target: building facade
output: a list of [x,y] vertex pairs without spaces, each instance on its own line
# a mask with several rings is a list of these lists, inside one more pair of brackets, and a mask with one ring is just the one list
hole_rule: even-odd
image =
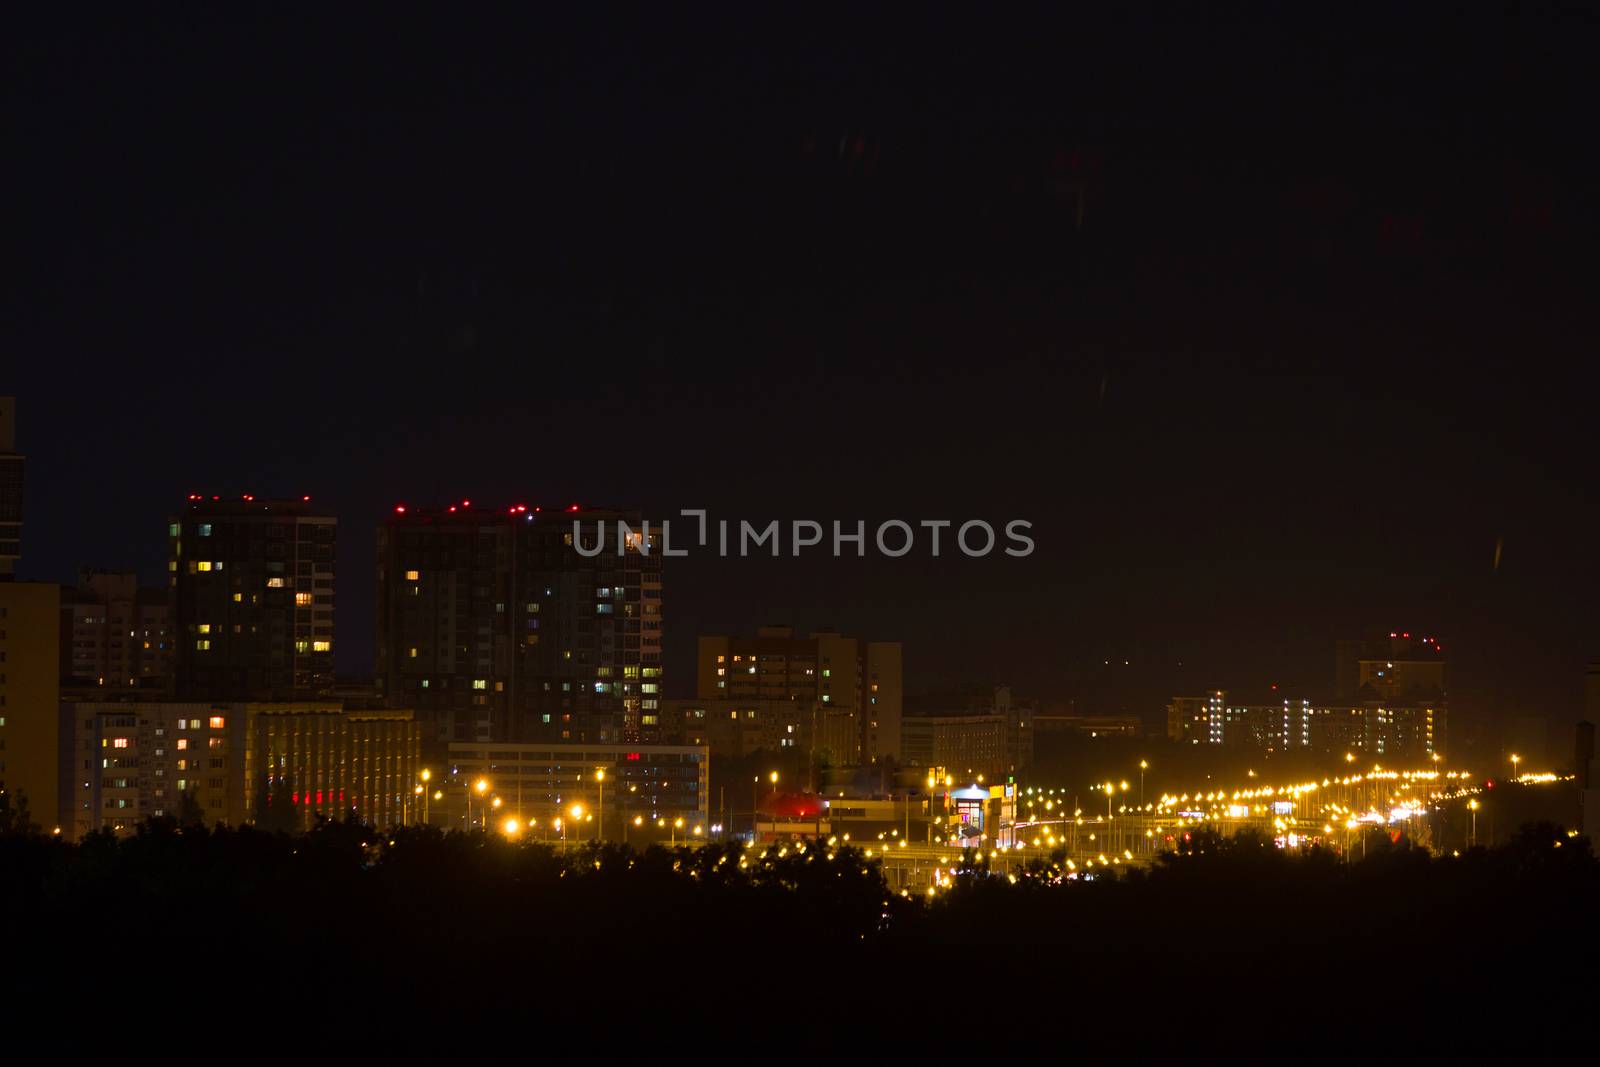
[[53,584],[0,580],[0,790],[14,807],[25,797],[32,822],[48,831],[59,824],[61,816],[59,693],[59,587]]
[[60,678],[79,693],[145,689],[164,693],[171,689],[174,645],[168,589],[140,587],[136,574],[84,571],[75,590],[62,589],[61,599]]
[[1007,718],[1001,714],[978,714],[974,715],[922,715],[905,717],[902,724],[904,760],[910,766],[925,768],[943,768],[958,778],[969,781],[1002,777],[1008,771]]
[[173,817],[187,822],[234,825],[257,823],[273,829],[304,830],[321,818],[355,817],[373,826],[389,826],[414,821],[421,802],[415,793],[420,769],[418,731],[409,711],[349,711],[329,702],[265,703],[86,701],[63,704],[61,717],[71,731],[71,820],[66,830],[76,837],[104,829],[126,834],[147,818]]
[[695,825],[706,833],[711,806],[709,794],[710,750],[704,745],[656,746],[581,744],[456,743],[449,746],[448,805],[445,816],[432,820],[454,828],[485,827],[505,830],[505,820],[514,819],[517,826],[542,837],[559,836],[562,824],[581,833],[581,839],[624,840],[630,834],[653,839],[650,829],[664,823],[682,838],[691,836]]
[[757,701],[676,699],[663,702],[663,721],[669,725],[663,737],[664,743],[707,746],[714,757],[740,758],[762,750],[805,748],[836,767],[856,764],[860,732],[855,711],[815,702],[780,700]]
[[15,397],[0,396],[0,581],[12,574],[21,553],[24,477],[24,456],[17,451],[17,406]]
[[857,725],[857,759],[862,763],[899,762],[903,755],[901,737],[903,695],[900,642],[867,642],[826,630],[800,637],[789,627],[763,627],[755,637],[700,636],[697,654],[697,697],[704,701],[760,702],[785,701],[808,707],[814,703],[829,710],[853,712]]
[[1230,700],[1227,691],[1217,690],[1202,696],[1173,698],[1168,707],[1169,738],[1180,743],[1213,745],[1271,752],[1307,751],[1336,755],[1346,753],[1425,760],[1446,755],[1448,709],[1427,704],[1388,705],[1384,703],[1319,705],[1302,698],[1287,698],[1274,701]]
[[284,701],[329,695],[335,679],[333,666],[337,519],[314,510],[308,500],[224,500],[191,496],[187,509],[169,519],[169,567],[173,610],[175,695],[181,700]]
[[660,729],[662,674],[662,589],[659,533],[645,533],[637,514],[589,509],[547,513],[521,505],[495,511],[463,503],[434,512],[398,507],[379,530],[377,683],[385,701],[416,707],[434,751],[453,742],[527,740],[569,743],[639,743]]

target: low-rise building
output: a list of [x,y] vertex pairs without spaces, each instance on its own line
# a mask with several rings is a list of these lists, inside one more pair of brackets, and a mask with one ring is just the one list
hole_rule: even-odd
[[672,829],[680,818],[677,837],[692,836],[695,825],[707,832],[710,808],[709,786],[710,750],[706,745],[555,744],[459,742],[449,746],[449,765],[441,791],[445,794],[441,816],[436,810],[432,820],[451,828],[485,827],[506,829],[507,819],[539,836],[547,836],[575,820],[583,824],[583,839],[625,840],[628,833],[663,823]]
[[902,723],[902,749],[906,764],[923,768],[944,767],[959,778],[998,777],[1008,770],[1008,718],[1002,714],[974,714],[970,715],[933,715],[907,716]]
[[707,746],[716,757],[740,758],[758,751],[797,748],[811,750],[834,766],[853,766],[859,758],[859,724],[854,708],[834,707],[817,701],[781,700],[677,700],[664,701],[665,730],[663,742]]
[[151,702],[121,701],[63,703],[61,716],[72,736],[69,762],[71,818],[63,830],[76,838],[105,828],[123,834],[148,818],[174,817],[184,821],[238,825],[257,822],[276,829],[307,829],[319,818],[355,817],[372,825],[387,826],[413,821],[417,800],[419,735],[410,710],[347,711],[336,702],[275,703]]

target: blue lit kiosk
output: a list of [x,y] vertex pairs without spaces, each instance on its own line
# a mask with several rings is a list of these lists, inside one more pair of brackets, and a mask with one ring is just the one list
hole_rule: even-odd
[[980,848],[985,836],[990,836],[987,829],[988,811],[992,796],[990,789],[979,785],[971,785],[967,787],[952,790],[947,795],[952,808],[951,843],[965,847]]

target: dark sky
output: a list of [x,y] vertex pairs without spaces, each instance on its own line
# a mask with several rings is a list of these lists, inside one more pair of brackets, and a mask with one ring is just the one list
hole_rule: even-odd
[[1399,627],[1439,634],[1451,654],[1460,713],[1579,715],[1583,662],[1600,654],[1596,617],[1594,209],[1593,17],[1541,15],[1283,22],[1163,3],[1052,24],[966,18],[748,20],[725,11],[601,17],[542,11],[518,23],[344,12],[24,14],[5,34],[7,250],[0,391],[19,393],[29,471],[26,575],[67,580],[80,564],[134,566],[159,579],[164,515],[193,490],[311,495],[341,515],[340,670],[370,670],[375,521],[393,503],[591,501],[739,519],[1029,518],[1040,547],[1031,559],[676,560],[667,577],[669,668],[685,687],[695,633],[785,620],[906,642],[910,688],[999,679],[1041,696],[1157,716],[1168,694],[1209,686],[1325,688],[1335,639]]

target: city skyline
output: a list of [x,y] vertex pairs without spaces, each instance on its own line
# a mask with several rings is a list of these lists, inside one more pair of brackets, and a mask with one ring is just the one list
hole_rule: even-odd
[[1327,1047],[1372,1060],[1494,1049],[1564,1065],[1589,1007],[1600,895],[1600,570],[1593,284],[1600,160],[1591,114],[1600,7],[1572,5],[1310,7],[1132,2],[1043,8],[729,5],[17,5],[0,33],[9,275],[0,292],[0,994],[12,1060],[90,1040],[112,1056],[365,1055],[608,1056],[797,1054],[889,1064],[946,1050],[992,1058],[1241,1059]]

